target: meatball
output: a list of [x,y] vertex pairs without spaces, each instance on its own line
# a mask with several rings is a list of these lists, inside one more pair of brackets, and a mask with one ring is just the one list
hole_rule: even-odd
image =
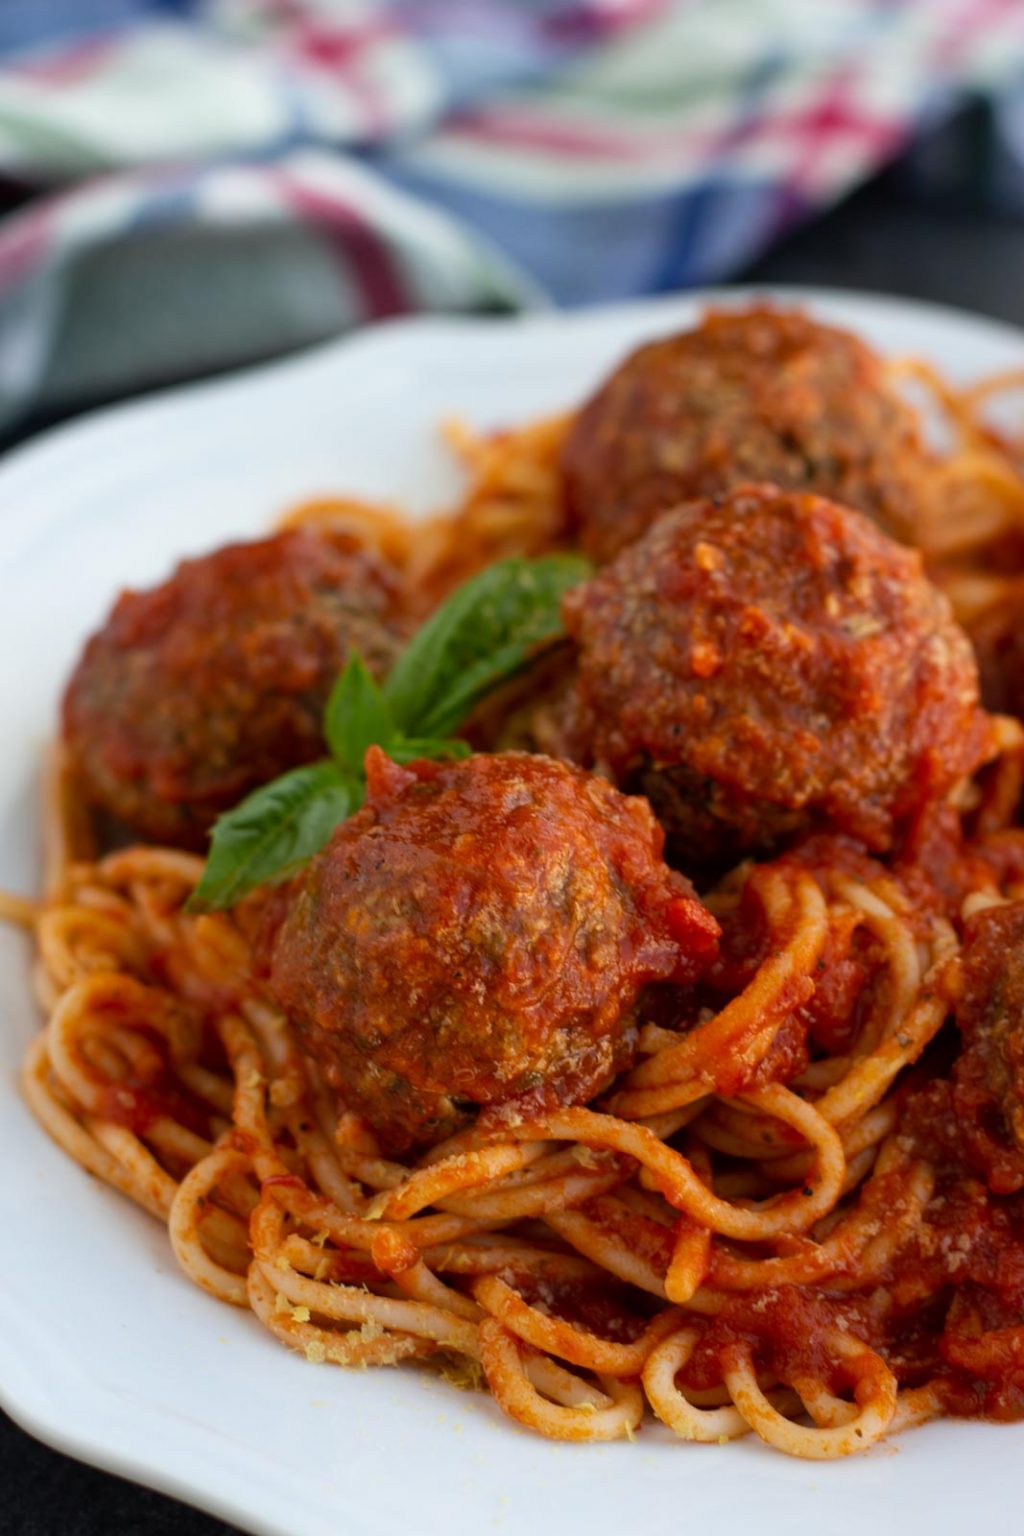
[[1007,584],[1006,591],[965,622],[978,662],[983,702],[991,710],[1024,718],[1024,578],[1016,578]]
[[643,346],[625,361],[582,410],[564,446],[562,462],[568,511],[589,554],[603,562],[641,535],[656,515],[683,500],[720,493],[746,481],[770,481],[786,488],[813,490],[865,512],[895,536],[910,539],[925,455],[915,414],[886,385],[882,360],[853,335],[815,322],[800,313],[758,307],[738,312],[711,312],[695,330]]
[[952,1107],[972,1163],[980,1168],[995,1193],[1011,1193],[1024,1188],[1024,903],[1016,902],[978,912],[966,924],[959,995],[956,1004],[956,1020],[963,1039],[963,1050],[953,1069]]
[[455,764],[417,763],[403,769],[374,747],[367,754],[368,801],[271,907],[260,949],[271,992],[290,1016],[342,1102],[365,1118],[391,1153],[434,1143],[461,1127],[478,1106],[506,1105],[509,1114],[587,1100],[632,1060],[638,998],[647,983],[693,980],[715,956],[718,927],[685,880],[661,863],[662,834],[645,803],[566,763],[524,753],[474,757]]
[[566,595],[566,627],[579,645],[572,755],[608,768],[621,786],[646,792],[671,833],[683,867],[720,864],[749,851],[767,851],[798,832],[820,829],[848,833],[877,851],[889,847],[897,819],[941,796],[983,757],[991,727],[978,706],[977,672],[969,643],[952,619],[947,599],[925,580],[919,555],[892,542],[864,517],[815,495],[751,486],[672,510],[592,580]]
[[321,718],[333,681],[352,650],[359,650],[370,669],[380,675],[391,663],[399,647],[397,584],[386,567],[348,535],[325,536],[300,529],[252,543],[233,545],[180,565],[168,581],[150,591],[122,593],[103,628],[89,640],[64,696],[63,727],[69,758],[86,800],[137,836],[189,848],[203,848],[212,821],[253,788],[323,753]]

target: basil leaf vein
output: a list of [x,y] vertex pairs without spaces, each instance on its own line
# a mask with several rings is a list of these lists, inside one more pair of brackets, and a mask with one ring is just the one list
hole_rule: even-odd
[[386,749],[396,732],[392,712],[359,653],[353,651],[332,690],[325,711],[323,724],[327,743],[334,758],[343,771],[355,777],[361,775],[367,746],[378,744]]
[[230,907],[258,885],[285,880],[324,846],[334,829],[362,804],[365,794],[363,763],[367,747],[376,743],[400,764],[423,758],[459,759],[471,754],[469,745],[451,736],[487,692],[523,668],[539,650],[562,637],[561,599],[565,591],[586,579],[591,567],[583,557],[564,553],[537,560],[511,559],[487,568],[455,591],[421,628],[400,657],[383,688],[376,683],[358,652],[352,654],[333,687],[322,722],[331,758],[296,769],[257,790],[215,823],[204,873],[187,907],[192,912]]
[[457,738],[452,739],[395,737],[385,748],[392,760],[402,765],[423,758],[455,761],[462,760],[472,755],[472,749],[469,743]]
[[325,845],[334,830],[362,800],[362,788],[351,783],[334,762],[324,761],[295,769],[256,790],[214,824],[209,855],[200,881],[187,906],[193,912],[230,907],[258,885],[283,881]]
[[488,691],[520,670],[540,648],[557,640],[563,633],[560,609],[562,594],[588,577],[589,563],[578,555],[562,554],[536,560],[512,559],[490,566],[456,590],[417,633],[393,669],[382,692],[397,728],[411,736],[448,737]]

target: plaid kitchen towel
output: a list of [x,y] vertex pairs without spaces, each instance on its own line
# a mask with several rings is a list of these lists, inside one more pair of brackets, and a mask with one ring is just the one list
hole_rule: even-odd
[[[0,226],[0,432],[35,412],[52,413],[277,353],[375,318],[418,310],[495,310],[620,298],[726,278],[799,220],[840,196],[971,91],[995,92],[1024,75],[1024,0],[491,0],[13,0],[0,3],[0,194],[19,207]],[[1020,134],[1021,110],[1009,110],[1009,134]],[[1006,197],[1021,199],[1020,183],[1008,174]]]

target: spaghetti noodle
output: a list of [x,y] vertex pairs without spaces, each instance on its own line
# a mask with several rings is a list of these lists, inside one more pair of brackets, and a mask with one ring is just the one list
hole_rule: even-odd
[[[39,904],[4,896],[0,916],[33,930],[37,946],[36,987],[48,1020],[24,1063],[24,1092],[40,1124],[84,1168],[164,1222],[184,1273],[218,1300],[250,1309],[271,1334],[312,1362],[364,1367],[418,1360],[488,1389],[509,1417],[545,1436],[582,1442],[633,1436],[647,1408],[680,1439],[715,1444],[750,1432],[791,1456],[840,1457],[945,1411],[1015,1417],[1024,1409],[1024,1375],[997,1363],[1024,1354],[1024,1216],[1013,1194],[1000,1205],[942,1137],[923,1133],[922,1097],[950,1078],[946,1023],[962,992],[963,915],[998,908],[1024,891],[1024,842],[1012,823],[1019,795],[1022,730],[1002,721],[996,767],[917,828],[917,849],[884,862],[825,834],[772,861],[742,864],[704,898],[723,927],[722,955],[705,983],[680,991],[672,1015],[645,1019],[635,1062],[593,1104],[552,1106],[521,1120],[489,1112],[417,1157],[389,1158],[366,1124],[344,1110],[254,968],[253,947],[266,899],[259,891],[226,915],[185,911],[203,862],[190,853],[149,845],[102,853],[81,835],[88,824],[71,775],[55,764],[48,808],[47,892]],[[336,500],[300,508],[288,521],[358,529],[431,601],[471,571],[507,553],[539,553],[565,541],[556,459],[568,423],[561,419],[480,443],[461,433],[453,439],[474,474],[470,493],[454,516],[410,529],[392,511]],[[958,438],[938,473],[945,510],[921,528],[921,545],[937,560],[976,563],[1024,517],[1020,455],[982,422],[992,392],[1018,377],[959,392],[917,363],[909,371],[936,394]],[[958,1199],[971,1205],[971,1225],[957,1228],[949,1214]]]

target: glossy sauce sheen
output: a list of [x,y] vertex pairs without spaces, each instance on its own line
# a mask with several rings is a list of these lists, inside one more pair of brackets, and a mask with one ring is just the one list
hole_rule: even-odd
[[[547,424],[543,460],[517,459],[513,432],[491,443],[492,504],[479,486],[452,527],[479,549],[524,516],[524,487],[546,487],[540,546],[581,545],[599,568],[564,599],[565,638],[488,698],[464,729],[476,756],[404,765],[369,747],[365,802],[307,862],[281,860],[282,884],[198,921],[186,903],[198,861],[145,846],[69,869],[43,954],[58,1010],[32,1084],[52,1134],[85,1078],[101,1085],[85,1110],[153,1145],[177,1126],[170,1228],[185,1271],[315,1359],[378,1365],[448,1349],[479,1364],[498,1403],[522,1424],[567,1440],[631,1434],[647,1403],[684,1438],[702,1438],[684,1393],[724,1389],[734,1406],[709,1424],[749,1427],[791,1455],[844,1455],[918,1413],[1024,1417],[1024,846],[1020,731],[986,709],[1022,710],[1017,590],[977,618],[974,650],[911,542],[938,467],[879,358],[852,336],[758,307],[640,349],[617,370],[569,426]],[[153,592],[126,594],[86,649],[66,695],[63,726],[78,790],[92,810],[145,838],[199,848],[216,813],[280,772],[323,755],[322,710],[336,672],[355,649],[382,678],[406,632],[460,562],[455,547],[416,589],[350,536],[319,525],[187,562]],[[226,1268],[203,1245],[202,1224],[217,1204]],[[757,1395],[798,1393],[767,1428]],[[567,1392],[560,1361],[589,1373]]]
[[936,798],[981,759],[985,738],[973,656],[943,597],[925,580],[919,555],[894,544],[864,519],[818,496],[748,486],[713,501],[695,502],[663,515],[645,536],[565,601],[566,623],[579,649],[577,751],[610,768],[621,785],[645,790],[674,839],[674,852],[682,867],[771,847],[824,824],[881,849],[891,846],[894,822],[921,802]]
[[914,416],[886,384],[880,359],[857,338],[795,314],[764,308],[737,314],[713,313],[692,332],[649,344],[630,356],[582,409],[562,453],[568,501],[584,546],[596,559],[607,560],[643,533],[657,515],[679,501],[718,494],[746,481],[768,481],[788,489],[812,490],[862,511],[899,537],[907,528],[925,455]]
[[123,593],[104,628],[91,639],[65,692],[64,735],[87,797],[119,823],[153,840],[204,849],[212,821],[251,789],[323,753],[321,717],[331,686],[351,650],[358,649],[372,672],[385,672],[397,653],[401,631],[394,575],[352,539],[297,530],[251,544],[229,546],[201,559],[184,562],[167,582],[150,591]]
[[524,754],[476,757],[464,763],[399,768],[373,748],[368,755],[368,801],[282,897],[283,919],[268,941],[270,985],[353,1108],[360,1108],[393,1150],[437,1139],[459,1126],[473,1106],[517,1101],[517,1109],[588,1099],[631,1059],[636,1040],[632,1009],[643,987],[662,980],[688,981],[715,955],[718,928],[685,879],[660,863],[662,834],[646,805],[560,762]]

